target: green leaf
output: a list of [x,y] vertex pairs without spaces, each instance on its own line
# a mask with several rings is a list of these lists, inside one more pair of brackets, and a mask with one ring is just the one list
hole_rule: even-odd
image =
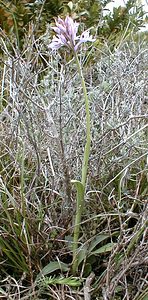
[[98,235],[96,235],[93,240],[92,240],[88,249],[89,254],[91,254],[92,250],[100,243],[106,239],[110,237],[109,236],[108,234],[101,234],[103,235],[100,234]]
[[[78,255],[77,253],[78,259],[78,267],[82,261],[86,258],[90,256],[91,256],[92,252],[93,249],[100,243],[106,239],[109,238],[109,235],[105,234],[104,235],[99,234],[98,236],[97,234],[91,242],[89,246],[88,243],[86,243],[80,247],[79,247],[77,251],[78,251]],[[103,247],[99,248],[100,249]]]
[[138,297],[137,296],[135,300],[148,300],[148,287],[146,287],[146,288],[142,293],[142,295],[141,293]]
[[68,247],[71,252],[73,249],[73,237],[71,235],[67,235],[66,237],[65,235],[65,240]]
[[148,292],[147,295],[143,296],[145,297],[140,299],[142,300],[148,300]]
[[[17,252],[15,248],[11,247],[7,241],[2,238],[0,238],[0,246],[2,250],[12,263],[13,262],[16,267],[20,269],[21,268],[26,272],[28,272],[28,269],[25,261],[23,255],[21,255],[22,253]],[[15,241],[14,239],[13,242]]]
[[87,257],[88,249],[88,247],[85,243],[83,246],[79,247],[77,251],[78,251],[78,267],[82,261]]
[[6,296],[7,296],[7,294],[1,287],[0,289],[0,293],[1,293]]
[[45,266],[37,276],[36,280],[37,280],[41,277],[49,274],[57,270],[60,270],[64,272],[68,271],[69,269],[68,265],[59,261],[53,261],[55,262],[50,262],[49,264]]
[[90,253],[90,255],[103,254],[101,253],[105,254],[104,253],[112,251],[112,250],[116,244],[114,243],[109,243],[105,245],[94,251]]
[[92,267],[91,263],[86,263],[86,265],[85,265],[83,274],[85,274],[82,276],[87,277],[88,277],[92,271]]
[[42,281],[39,281],[39,286],[43,286],[47,287],[49,285],[56,285],[54,284],[66,285],[70,286],[77,287],[81,286],[82,282],[82,279],[73,277],[67,277],[69,278],[61,277],[45,277],[40,280]]
[[84,187],[82,183],[80,181],[76,180],[71,180],[71,183],[74,183],[75,186],[78,194],[79,194],[80,197],[83,197],[84,191]]

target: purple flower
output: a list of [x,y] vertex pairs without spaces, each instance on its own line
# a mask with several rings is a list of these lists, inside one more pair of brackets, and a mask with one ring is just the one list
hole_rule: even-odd
[[77,36],[78,29],[79,25],[79,23],[72,21],[74,20],[71,17],[67,16],[64,21],[59,16],[56,20],[55,18],[55,22],[56,26],[52,27],[56,34],[53,38],[51,43],[47,46],[53,50],[57,50],[63,46],[65,46],[74,51],[77,51],[78,47],[83,43],[90,41],[91,42],[95,41],[95,38],[94,40],[90,34],[89,36],[89,30],[84,31],[80,36]]

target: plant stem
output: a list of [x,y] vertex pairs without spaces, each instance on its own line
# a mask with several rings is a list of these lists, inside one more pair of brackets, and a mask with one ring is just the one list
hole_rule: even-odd
[[73,275],[76,275],[78,267],[78,242],[80,230],[80,226],[82,213],[84,204],[84,188],[83,185],[81,191],[77,186],[77,197],[76,201],[77,201],[76,211],[75,222],[74,230],[73,247],[73,256],[72,271]]
[[88,164],[90,152],[91,139],[90,126],[90,114],[89,105],[89,101],[86,88],[85,82],[82,70],[78,57],[77,53],[75,53],[75,57],[78,69],[79,74],[81,78],[81,82],[83,90],[85,103],[86,119],[86,143],[84,153],[83,163],[82,168],[82,173],[81,182],[85,188],[86,185],[87,173]]
[[83,210],[84,204],[84,197],[86,185],[87,175],[88,163],[89,159],[91,142],[90,123],[90,118],[89,101],[88,97],[84,78],[80,62],[79,61],[78,56],[76,52],[74,52],[74,54],[76,61],[78,69],[79,74],[81,79],[81,82],[83,90],[85,103],[86,119],[86,141],[84,153],[82,168],[81,182],[79,186],[77,186],[77,204],[75,221],[73,245],[73,263],[72,268],[73,274],[76,274],[78,266],[78,257],[77,253],[78,247],[78,243],[80,228],[81,218]]

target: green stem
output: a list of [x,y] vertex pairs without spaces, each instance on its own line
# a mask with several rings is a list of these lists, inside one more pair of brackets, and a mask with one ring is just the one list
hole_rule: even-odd
[[78,68],[79,74],[81,78],[81,81],[83,89],[84,96],[85,102],[86,120],[86,143],[84,153],[83,163],[82,168],[82,175],[81,182],[85,188],[86,185],[87,173],[88,164],[90,152],[91,139],[90,126],[90,114],[89,105],[89,101],[86,88],[84,77],[83,75],[81,66],[76,52],[75,56]]
[[[78,242],[80,230],[80,226],[82,213],[84,204],[84,188],[82,185],[81,191],[78,186],[77,189],[77,203],[76,210],[75,223],[74,230],[73,247],[73,256],[72,271],[73,275],[77,275],[76,274],[78,267]],[[81,184],[80,181],[79,184]]]
[[78,264],[78,257],[77,253],[78,247],[78,243],[80,228],[81,218],[83,210],[84,204],[84,197],[86,185],[87,175],[88,163],[89,159],[91,142],[90,123],[90,118],[89,101],[88,97],[84,78],[81,66],[78,57],[77,53],[75,52],[74,54],[76,61],[78,69],[79,74],[81,79],[81,82],[83,90],[85,102],[86,120],[86,142],[85,146],[83,162],[82,166],[81,185],[81,192],[79,188],[77,188],[77,204],[75,221],[73,245],[73,262],[72,269],[74,275],[77,272]]

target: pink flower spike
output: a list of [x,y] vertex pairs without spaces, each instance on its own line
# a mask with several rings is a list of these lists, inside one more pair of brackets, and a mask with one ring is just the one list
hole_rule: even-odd
[[[79,46],[80,45],[85,42],[92,42],[96,39],[91,38],[93,37],[89,35],[89,30],[84,31],[81,35],[82,36],[77,36],[77,35],[79,24],[80,23],[74,22],[72,18],[68,16],[66,16],[65,20],[64,20],[59,17],[56,19],[55,20],[55,25],[57,26],[51,27],[54,31],[55,31],[56,35],[53,39],[49,46],[52,50],[56,50],[62,47],[63,46],[65,46],[74,51],[78,51],[77,50]],[[76,44],[77,40],[79,42]]]

